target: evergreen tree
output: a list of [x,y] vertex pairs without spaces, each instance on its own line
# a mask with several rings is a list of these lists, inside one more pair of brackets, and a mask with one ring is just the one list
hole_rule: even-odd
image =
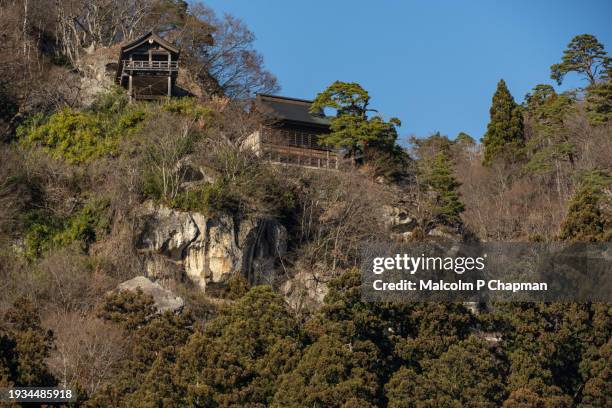
[[186,391],[185,401],[187,405],[196,406],[205,405],[205,401],[212,401],[211,406],[229,407],[246,406],[256,407],[269,405],[276,391],[278,377],[292,369],[301,348],[299,328],[297,322],[289,312],[282,296],[274,292],[269,286],[259,286],[253,288],[234,304],[229,305],[221,311],[219,316],[209,322],[203,330],[194,333],[178,357],[176,371],[181,383]]
[[352,407],[372,407],[377,406],[376,396],[378,389],[378,379],[375,373],[367,370],[367,361],[371,359],[367,350],[356,350],[336,336],[324,335],[313,344],[307,348],[295,369],[281,378],[279,388],[274,399],[273,407],[296,407],[300,406],[311,407],[347,408]]
[[490,165],[499,158],[506,162],[516,162],[519,158],[525,141],[524,137],[523,120],[521,107],[517,105],[509,91],[503,79],[498,82],[497,88],[492,100],[492,104],[490,110],[490,121],[487,126],[487,130],[482,141],[484,146],[484,165]]
[[565,125],[564,121],[567,115],[575,111],[575,96],[569,93],[557,94],[551,86],[539,84],[525,98],[525,110],[527,122],[532,130],[530,139],[527,143],[528,161],[524,168],[527,172],[537,174],[556,174],[558,188],[560,189],[562,164],[573,164],[575,160],[576,148],[569,131]]
[[22,297],[17,299],[11,307],[5,311],[3,318],[6,328],[0,326],[0,384],[27,387],[55,386],[56,381],[45,363],[53,345],[53,332],[42,329],[38,310],[29,299]]
[[551,78],[555,80],[560,86],[565,75],[570,72],[575,72],[579,74],[585,75],[591,86],[594,85],[599,77],[609,68],[612,63],[612,59],[608,57],[603,45],[599,42],[595,36],[588,34],[583,34],[574,37],[568,45],[566,50],[564,50],[561,63],[555,64],[551,66]]
[[578,406],[581,408],[589,408],[604,407],[612,401],[612,338],[607,343],[600,347],[595,357],[590,363],[590,368],[588,378],[584,386],[583,395],[581,402]]
[[[567,215],[561,227],[561,231],[559,238],[563,240],[584,241],[608,241],[612,239],[612,216],[609,209],[610,196],[603,193],[603,187],[612,183],[612,177],[606,172],[592,172],[584,174],[581,184],[571,200]],[[608,201],[608,205],[603,204]]]
[[586,108],[589,121],[594,125],[599,125],[612,121],[612,62],[607,68],[606,73],[602,76],[602,80],[594,84],[587,87],[586,91]]
[[505,370],[503,364],[489,348],[487,342],[471,337],[453,345],[437,359],[429,360],[424,363],[424,369],[420,375],[410,368],[402,367],[392,378],[386,386],[386,390],[390,408],[413,407],[498,407],[504,399],[504,389],[503,376]]
[[390,151],[395,151],[395,142],[397,138],[397,127],[402,124],[396,117],[386,121],[380,116],[368,117],[368,113],[375,111],[369,108],[370,96],[359,84],[336,81],[316,97],[311,107],[311,114],[321,114],[326,107],[336,110],[336,115],[331,121],[331,132],[320,138],[321,143],[339,148],[346,148],[349,156],[353,157],[364,152],[365,147]]
[[459,225],[461,221],[460,215],[466,207],[461,203],[459,194],[457,190],[460,184],[453,175],[452,162],[447,153],[441,151],[432,158],[424,161],[421,165],[422,178],[421,183],[426,192],[431,193],[430,210],[434,222],[438,222],[446,225],[455,226]]

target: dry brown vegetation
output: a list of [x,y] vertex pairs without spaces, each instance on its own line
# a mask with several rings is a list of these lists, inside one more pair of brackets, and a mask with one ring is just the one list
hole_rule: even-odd
[[[535,174],[526,172],[521,164],[507,166],[499,163],[489,167],[482,166],[480,159],[470,160],[458,154],[455,167],[457,177],[462,184],[460,190],[467,209],[462,217],[467,227],[475,233],[480,239],[494,241],[536,239],[550,240],[555,238],[565,217],[569,200],[575,191],[583,172],[593,169],[611,169],[612,145],[611,141],[612,129],[611,125],[593,126],[589,124],[584,112],[580,111],[564,119],[564,123],[571,141],[576,147],[575,160],[573,164],[566,162],[559,163],[554,172],[547,174]],[[527,121],[527,135],[535,131]]]

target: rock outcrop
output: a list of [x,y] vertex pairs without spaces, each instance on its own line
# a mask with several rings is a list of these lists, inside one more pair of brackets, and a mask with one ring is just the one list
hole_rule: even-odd
[[382,207],[383,219],[389,232],[391,238],[401,241],[409,240],[412,235],[414,229],[418,224],[417,220],[409,214],[408,207],[400,204],[393,206],[389,205],[385,205]]
[[101,47],[95,48],[92,46],[85,50],[77,64],[78,69],[81,77],[81,87],[82,91],[81,98],[81,103],[85,106],[90,105],[94,100],[97,94],[108,90],[113,87],[118,64],[119,46],[105,47]]
[[124,282],[118,285],[117,290],[124,290],[135,291],[139,289],[145,294],[152,296],[157,313],[163,313],[167,311],[176,312],[181,311],[184,306],[183,298],[175,296],[171,291],[163,288],[159,283],[154,282],[143,276],[139,276]]
[[284,227],[274,219],[239,220],[226,215],[210,217],[199,213],[178,211],[162,206],[155,205],[149,202],[143,208],[140,215],[141,224],[136,246],[145,259],[145,268],[149,277],[163,280],[167,278],[168,263],[174,264],[184,271],[185,275],[204,290],[209,283],[223,283],[236,274],[240,274],[248,280],[250,284],[268,283],[274,278],[272,273],[276,260],[286,252],[287,233]]

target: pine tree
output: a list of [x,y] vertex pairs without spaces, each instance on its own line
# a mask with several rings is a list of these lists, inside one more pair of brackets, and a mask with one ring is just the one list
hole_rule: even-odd
[[326,108],[334,109],[336,114],[331,121],[331,132],[321,137],[321,143],[335,147],[347,149],[348,155],[352,157],[363,152],[365,147],[381,149],[385,151],[394,152],[395,142],[397,138],[397,127],[402,125],[398,118],[392,118],[387,122],[379,116],[368,117],[369,112],[376,112],[369,108],[370,96],[359,84],[336,81],[325,90],[317,95],[311,107],[311,113],[319,114]]
[[563,170],[570,168],[574,165],[576,154],[576,147],[571,135],[564,121],[567,116],[576,111],[575,96],[571,93],[557,94],[552,86],[540,84],[533,88],[532,92],[525,96],[525,114],[526,122],[531,130],[526,149],[528,160],[524,167],[525,171],[531,174],[546,175],[554,175],[559,194],[561,194],[562,186]]
[[555,64],[551,66],[551,78],[557,81],[560,86],[565,75],[570,72],[575,72],[579,74],[585,75],[590,84],[594,85],[599,77],[608,69],[612,63],[612,59],[608,57],[603,45],[599,42],[595,36],[588,34],[583,34],[574,37],[564,51],[561,63]]
[[602,81],[589,86],[586,91],[586,108],[589,121],[594,125],[599,125],[612,121],[612,64],[608,69],[608,71],[602,79]]
[[516,103],[509,91],[503,79],[498,82],[497,88],[492,100],[492,105],[490,109],[490,121],[483,139],[484,151],[484,165],[491,165],[496,159],[501,159],[507,162],[514,162],[518,160],[525,142],[523,125],[522,110]]

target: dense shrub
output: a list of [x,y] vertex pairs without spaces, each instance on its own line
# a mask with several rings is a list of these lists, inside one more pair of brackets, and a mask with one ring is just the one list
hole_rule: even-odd
[[171,207],[187,211],[196,211],[208,214],[231,213],[237,210],[237,199],[232,194],[229,186],[225,185],[219,182],[213,183],[206,183],[195,189],[181,192],[169,203]]
[[53,114],[46,118],[39,114],[33,116],[17,129],[17,135],[22,146],[29,148],[36,146],[40,146],[54,158],[63,159],[72,164],[78,164],[88,162],[96,158],[117,153],[120,139],[138,128],[147,116],[143,106],[126,107],[122,96],[112,91],[100,95],[90,110],[76,110],[67,107]]
[[66,108],[54,114],[43,124],[26,129],[21,128],[18,133],[21,137],[21,143],[26,147],[31,147],[37,145],[41,146],[54,157],[63,158],[72,163],[80,163],[88,160],[114,151],[116,147],[114,141],[106,136],[102,125],[95,115],[85,112],[79,112]]
[[40,211],[33,211],[28,214],[25,222],[27,227],[25,237],[25,256],[33,260],[52,248],[64,247],[74,242],[79,242],[84,249],[101,237],[107,234],[110,228],[109,207],[109,201],[101,199],[90,201],[68,218],[63,220]]
[[193,98],[174,98],[167,101],[162,105],[162,109],[166,112],[183,115],[191,118],[195,120],[210,120],[213,116],[213,111],[210,109],[198,103],[197,99]]

